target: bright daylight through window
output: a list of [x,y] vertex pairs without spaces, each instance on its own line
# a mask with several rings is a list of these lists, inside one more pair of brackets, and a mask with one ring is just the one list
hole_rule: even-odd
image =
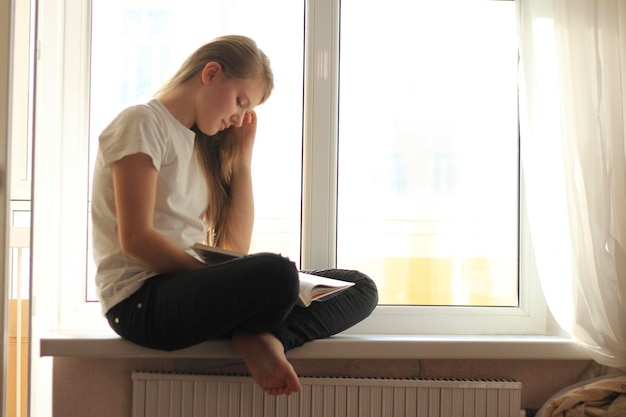
[[[339,140],[337,236],[337,267],[360,269],[378,282],[381,304],[411,305],[518,306],[518,214],[517,49],[514,1],[421,1],[389,0],[383,8],[375,1],[342,0],[340,17]],[[240,33],[253,37],[271,58],[277,87],[269,101],[258,109],[259,127],[254,154],[256,217],[252,251],[276,251],[300,261],[301,197],[304,48],[304,2],[243,0],[158,2],[94,0],[92,12],[90,106],[90,156],[93,164],[98,135],[115,114],[130,104],[145,102],[199,44],[223,33]],[[280,8],[282,17],[277,27],[258,17]],[[92,266],[88,268],[88,300],[95,300]]]
[[340,108],[339,119],[338,266],[361,269],[378,280],[381,304],[507,306],[518,306],[518,205],[517,44],[514,1],[416,1],[390,0],[382,7],[376,1],[342,0],[341,5]]
[[[282,253],[298,263],[300,246],[300,217],[302,133],[302,118],[303,30],[304,2],[290,1],[223,0],[162,2],[114,0],[94,0],[92,30],[90,154],[92,165],[96,154],[98,136],[103,129],[121,109],[133,104],[146,102],[177,69],[187,56],[203,43],[222,34],[235,33],[252,37],[270,58],[275,80],[275,87],[270,100],[256,109],[259,121],[254,151],[253,177],[255,181],[255,225],[251,251],[270,251]],[[96,300],[90,253],[87,296],[92,302]],[[280,26],[268,25],[265,19],[258,17],[281,10]]]

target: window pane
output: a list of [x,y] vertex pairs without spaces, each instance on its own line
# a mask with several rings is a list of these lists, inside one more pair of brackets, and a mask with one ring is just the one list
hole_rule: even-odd
[[10,274],[9,287],[9,298],[16,299],[28,299],[30,296],[30,237],[31,215],[30,201],[20,201],[16,200],[11,202],[10,207],[10,229],[9,238],[10,256],[8,257]]
[[[93,0],[92,35],[90,148],[91,170],[95,159],[98,135],[120,110],[132,104],[146,102],[167,79],[174,74],[185,58],[204,42],[223,34],[240,34],[252,37],[270,58],[275,78],[275,88],[270,100],[258,108],[258,125],[253,164],[256,221],[251,251],[275,251],[298,261],[300,249],[300,207],[303,68],[304,23],[304,2],[289,0],[273,0],[261,2],[257,0],[182,0],[174,2],[161,1]],[[89,276],[88,298],[94,300],[93,276]],[[88,268],[91,272],[94,266],[89,264]]]
[[415,1],[391,0],[382,7],[375,1],[343,0],[341,4],[338,236],[338,266],[362,269],[376,279],[379,286],[381,304],[518,306],[518,144],[517,121],[517,51],[515,6],[513,1]]

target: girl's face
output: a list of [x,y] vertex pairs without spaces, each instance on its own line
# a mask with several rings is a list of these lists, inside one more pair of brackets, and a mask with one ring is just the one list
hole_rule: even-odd
[[256,78],[252,79],[238,80],[226,79],[220,65],[212,62],[207,64],[201,74],[202,85],[197,97],[195,123],[202,132],[208,135],[213,135],[232,126],[240,127],[243,123],[247,113],[251,112],[260,103],[264,93],[264,87],[262,81]]

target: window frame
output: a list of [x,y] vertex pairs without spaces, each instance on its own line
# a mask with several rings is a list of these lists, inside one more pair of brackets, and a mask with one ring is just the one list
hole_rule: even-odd
[[[307,10],[306,50],[310,51],[305,57],[305,86],[303,166],[302,254],[303,268],[316,268],[336,264],[337,176],[339,69],[339,42],[340,0],[308,1]],[[543,335],[549,333],[549,316],[534,263],[524,204],[520,204],[520,237],[519,264],[520,282],[518,307],[449,307],[427,306],[379,306],[370,318],[350,329],[345,333],[440,334],[524,334]],[[524,188],[520,186],[520,202],[524,197]]]
[[[70,254],[84,253],[85,244],[91,245],[87,229],[88,201],[86,178],[88,162],[89,74],[91,5],[89,0],[51,0],[39,3],[38,47],[39,51],[38,68],[45,69],[36,72],[35,170],[33,225],[33,293],[37,301],[37,316],[45,323],[43,328],[55,331],[110,331],[97,303],[85,302],[87,263]],[[302,219],[302,244],[300,265],[304,268],[316,268],[336,265],[336,256],[339,42],[340,0],[308,0],[306,4],[304,74]],[[523,202],[523,184],[520,188],[520,276],[519,307],[378,306],[370,318],[350,329],[345,333],[386,334],[475,335],[540,335],[555,334],[535,269]]]

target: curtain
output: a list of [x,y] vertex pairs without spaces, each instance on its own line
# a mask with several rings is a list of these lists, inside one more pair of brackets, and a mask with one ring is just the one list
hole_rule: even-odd
[[625,153],[626,79],[626,0],[519,0],[517,4],[520,40],[520,125],[522,180],[525,193],[529,226],[540,278],[548,306],[559,325],[588,350],[595,362],[612,367],[626,367],[626,157]]

